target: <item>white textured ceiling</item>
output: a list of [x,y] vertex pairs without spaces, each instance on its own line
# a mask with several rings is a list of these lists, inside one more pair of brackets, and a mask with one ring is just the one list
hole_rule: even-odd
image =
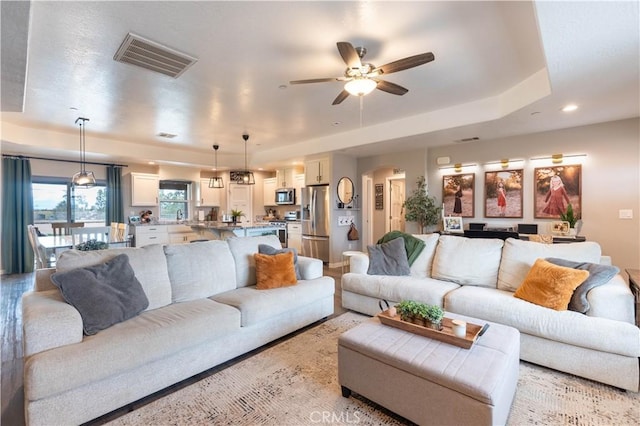
[[[106,161],[182,164],[205,168],[212,163],[214,142],[220,144],[219,164],[230,168],[243,165],[242,132],[249,132],[250,165],[268,168],[307,156],[334,150],[364,156],[424,146],[448,144],[465,137],[494,138],[639,116],[639,2],[381,2],[371,1],[349,2],[167,2],[37,2],[31,2],[24,112],[2,112],[2,151],[75,158],[78,142],[75,117],[91,118],[86,127],[88,158]],[[417,53],[434,52],[435,62],[383,77],[410,90],[404,97],[376,91],[361,100],[352,96],[336,107],[330,104],[343,87],[337,82],[290,86],[289,80],[341,76],[345,68],[336,48],[337,40],[367,47],[366,61],[379,65]],[[198,58],[198,62],[177,79],[113,61],[114,54],[129,31]],[[580,109],[569,116],[558,110],[568,102],[579,103]],[[18,78],[3,69],[2,83]],[[170,140],[156,136],[160,131],[178,135]],[[11,59],[3,49],[3,62]]]

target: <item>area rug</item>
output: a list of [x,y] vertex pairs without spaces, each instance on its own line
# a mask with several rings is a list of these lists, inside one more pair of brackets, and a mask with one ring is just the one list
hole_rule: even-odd
[[[325,424],[406,425],[411,423],[356,394],[348,399],[342,397],[337,378],[337,339],[340,334],[367,319],[368,317],[349,312],[325,322],[169,395],[156,400],[112,421],[110,425],[291,425]],[[508,422],[511,426],[530,425],[640,425],[640,395],[524,362],[521,362],[518,388]]]

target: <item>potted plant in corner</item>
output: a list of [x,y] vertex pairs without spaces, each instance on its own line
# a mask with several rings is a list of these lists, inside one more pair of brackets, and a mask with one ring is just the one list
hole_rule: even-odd
[[427,193],[427,189],[424,175],[417,178],[417,187],[405,201],[402,208],[405,212],[405,220],[409,222],[417,222],[420,233],[424,233],[427,226],[437,225],[440,218],[440,207],[436,205],[434,197],[430,197]]

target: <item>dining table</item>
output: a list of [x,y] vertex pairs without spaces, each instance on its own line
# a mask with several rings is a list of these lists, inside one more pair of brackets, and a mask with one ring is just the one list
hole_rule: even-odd
[[[39,236],[38,239],[39,243],[45,248],[48,256],[52,254],[56,255],[62,251],[73,248],[73,235],[46,235],[44,236]],[[116,237],[108,239],[109,247],[126,247],[130,245],[130,239],[128,238],[120,239]]]

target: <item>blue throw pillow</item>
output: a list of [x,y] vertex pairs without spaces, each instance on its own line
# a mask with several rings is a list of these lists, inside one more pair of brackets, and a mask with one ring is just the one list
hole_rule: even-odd
[[591,289],[604,284],[611,280],[615,275],[619,273],[619,268],[614,266],[597,264],[586,262],[579,262],[571,261],[559,258],[546,258],[547,261],[556,265],[576,269],[589,271],[589,277],[579,286],[575,289],[568,307],[568,309],[585,314],[591,308],[587,298],[587,294]]

